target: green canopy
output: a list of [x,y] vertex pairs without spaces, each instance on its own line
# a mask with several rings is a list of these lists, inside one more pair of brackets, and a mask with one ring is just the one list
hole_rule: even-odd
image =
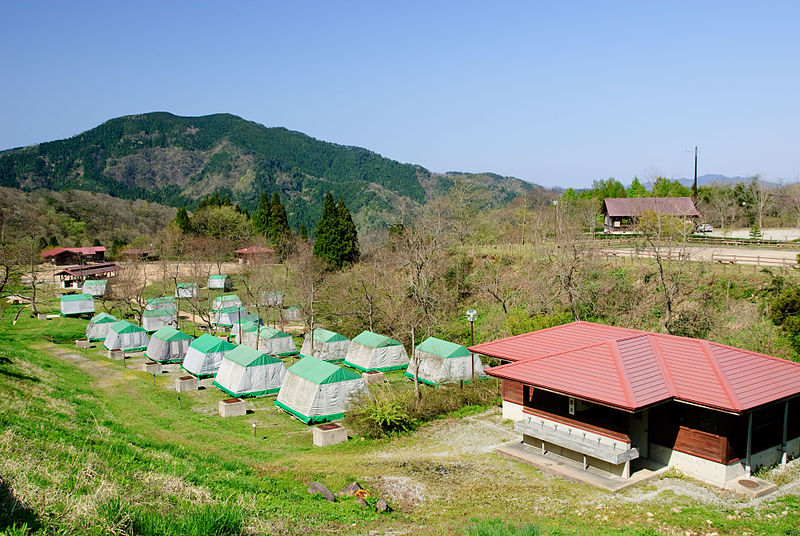
[[85,280],[83,284],[84,287],[89,286],[98,286],[98,287],[102,286],[106,286],[107,282],[107,280],[103,279],[99,280]]
[[166,303],[171,304],[175,302],[175,298],[171,296],[165,296],[161,297],[157,297],[147,300],[147,305],[164,304]]
[[106,323],[115,323],[119,321],[113,316],[104,312],[98,314],[91,318],[90,322],[95,324]]
[[238,324],[240,332],[253,332],[257,330],[259,323],[257,320],[245,320]]
[[165,326],[152,334],[152,337],[166,342],[170,342],[184,340],[189,340],[193,339],[193,337],[174,328],[170,326]]
[[189,288],[196,288],[198,284],[194,283],[178,283],[177,286],[177,288],[182,288],[180,289]]
[[241,311],[244,310],[244,307],[238,306],[231,306],[229,307],[225,307],[219,310],[220,313],[230,314],[231,313],[236,313]]
[[264,352],[259,351],[243,345],[239,345],[225,355],[225,359],[229,360],[244,367],[263,365],[282,362],[280,360]]
[[291,337],[291,335],[274,328],[267,326],[263,326],[259,331],[259,337],[265,339],[271,339],[278,338]]
[[93,301],[92,295],[88,294],[71,294],[67,295],[61,295],[61,302],[84,301]]
[[325,343],[330,342],[344,341],[349,340],[344,336],[335,332],[321,328],[316,328],[313,333],[313,337],[315,342]]
[[215,274],[216,275],[211,275],[210,274],[209,279],[214,280],[223,280],[229,277],[230,276],[225,275],[221,275]]
[[191,343],[189,347],[205,354],[215,352],[219,352],[228,351],[236,348],[236,345],[209,334],[203,334]]
[[110,327],[110,329],[119,334],[128,333],[133,333],[145,331],[144,328],[131,323],[125,320],[120,320]]
[[350,380],[358,379],[362,376],[353,371],[321,360],[314,357],[309,356],[302,359],[290,367],[288,371],[313,383],[319,385],[333,383]]
[[145,310],[143,313],[143,318],[153,318],[165,316],[175,316],[177,313],[176,309],[172,308],[164,308],[166,309],[161,309]]
[[373,348],[377,348],[400,345],[401,343],[387,336],[381,335],[365,330],[351,341]]
[[466,347],[458,344],[433,337],[430,337],[416,347],[417,350],[431,354],[439,357],[446,358],[467,357],[472,355]]

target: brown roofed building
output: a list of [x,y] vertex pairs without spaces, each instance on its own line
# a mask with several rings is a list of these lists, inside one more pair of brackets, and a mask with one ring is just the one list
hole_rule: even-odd
[[604,230],[608,233],[622,233],[633,232],[639,217],[647,211],[681,218],[685,220],[689,219],[693,221],[701,216],[690,197],[647,197],[645,198],[605,198],[601,212],[605,215],[604,224]]
[[261,263],[265,262],[269,259],[271,259],[275,252],[274,249],[258,246],[250,246],[242,249],[235,250],[238,260],[240,264]]
[[103,262],[105,258],[106,247],[101,246],[95,247],[79,247],[67,248],[59,247],[42,252],[41,255],[46,262],[50,262],[58,266],[71,265],[79,265],[97,262]]

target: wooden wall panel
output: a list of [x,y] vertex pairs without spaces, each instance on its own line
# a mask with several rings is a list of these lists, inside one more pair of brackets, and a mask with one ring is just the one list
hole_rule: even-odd
[[502,379],[502,398],[507,401],[519,404],[523,404],[523,384],[512,380]]

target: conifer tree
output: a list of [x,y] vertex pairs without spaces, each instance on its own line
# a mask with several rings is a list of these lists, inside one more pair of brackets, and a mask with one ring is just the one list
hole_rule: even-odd
[[307,240],[308,238],[308,234],[306,225],[302,222],[299,229],[299,237],[303,240]]
[[181,232],[185,233],[189,232],[191,228],[191,224],[185,207],[179,207],[175,220],[175,221],[181,231]]
[[316,229],[313,255],[320,259],[332,264],[335,262],[335,251],[339,229],[339,221],[337,208],[332,195],[329,191],[325,197],[323,205],[323,212]]
[[266,193],[262,192],[261,198],[258,207],[257,211],[253,218],[253,226],[254,232],[260,235],[266,236],[268,231],[271,209],[271,204]]
[[270,216],[267,231],[267,237],[274,243],[281,241],[287,237],[291,232],[288,223],[287,215],[284,207],[281,202],[278,192],[273,193],[270,210]]
[[337,208],[337,214],[339,222],[339,261],[338,265],[341,266],[354,263],[358,261],[360,254],[358,241],[357,230],[350,213],[341,196]]

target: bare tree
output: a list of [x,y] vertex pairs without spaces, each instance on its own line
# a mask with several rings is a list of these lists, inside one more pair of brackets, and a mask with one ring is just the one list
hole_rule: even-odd
[[774,199],[774,193],[770,187],[763,182],[758,174],[755,174],[748,188],[750,196],[753,201],[758,223],[758,227],[763,230],[763,217],[766,211],[772,206]]
[[140,326],[146,306],[146,302],[144,297],[148,282],[147,267],[142,259],[138,258],[124,264],[123,268],[113,280],[112,286],[112,294],[122,310],[128,315],[135,317]]

